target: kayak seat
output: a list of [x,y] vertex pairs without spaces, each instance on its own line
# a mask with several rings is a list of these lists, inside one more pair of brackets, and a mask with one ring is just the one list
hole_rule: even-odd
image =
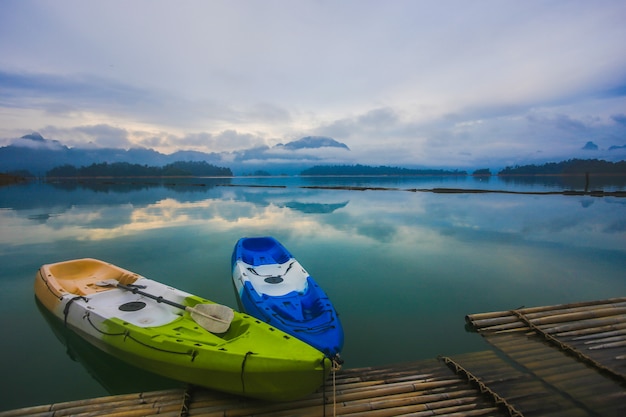
[[[295,291],[283,296],[277,297],[271,300],[273,311],[286,320],[302,322],[303,321],[312,322],[310,325],[315,326],[318,318],[324,315],[325,311],[324,298],[320,298],[320,294],[313,290],[311,284],[303,295]],[[326,318],[321,321],[326,321]],[[268,302],[266,298],[266,303]]]
[[282,264],[288,262],[291,257],[291,256],[288,252],[284,251],[279,248],[275,248],[271,255],[275,262],[275,263]]
[[305,319],[300,299],[295,291],[286,295],[266,300],[266,303],[269,303],[273,312],[282,318],[291,321],[302,321]]
[[256,266],[272,264],[282,264],[288,261],[293,256],[277,241],[270,237],[260,237],[258,238],[250,238],[246,239],[241,243],[244,249],[241,254],[241,260],[249,265]]

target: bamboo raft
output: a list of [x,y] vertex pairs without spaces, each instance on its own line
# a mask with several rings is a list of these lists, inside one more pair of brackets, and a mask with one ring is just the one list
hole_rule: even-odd
[[0,417],[121,416],[350,416],[384,417],[389,416],[522,416],[626,416],[626,297],[600,301],[467,315],[466,321],[494,347],[492,351],[478,352],[389,366],[346,369],[335,372],[318,391],[300,400],[280,403],[269,403],[194,387],[113,396],[53,404],[0,412]]
[[[626,416],[626,298],[615,298],[606,300],[572,304],[519,309],[508,311],[468,315],[465,320],[477,331],[502,355],[542,382],[546,391],[558,393],[565,398],[570,398],[572,407],[566,415]],[[524,416],[525,404],[520,407]],[[575,409],[583,414],[574,413]]]
[[81,401],[74,401],[51,405],[25,408],[0,413],[1,417],[106,416],[112,417],[125,416],[204,416],[309,416],[313,417],[338,415],[383,417],[410,414],[416,416],[440,415],[487,416],[505,416],[489,398],[484,396],[463,377],[455,374],[441,361],[432,359],[387,367],[360,368],[343,370],[334,375],[334,385],[331,377],[323,388],[303,399],[289,402],[269,403],[194,387],[146,393],[113,396]]

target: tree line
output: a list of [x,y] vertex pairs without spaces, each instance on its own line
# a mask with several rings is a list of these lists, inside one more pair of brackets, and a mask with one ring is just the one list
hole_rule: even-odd
[[[203,176],[228,177],[234,176],[230,168],[216,166],[203,161],[179,161],[160,167],[121,162],[109,163],[105,162],[79,167],[67,164],[56,167],[46,172],[46,177],[144,177]],[[613,162],[595,159],[571,159],[566,161],[546,163],[541,165],[517,165],[500,170],[497,175],[501,176],[566,175],[596,174],[626,176],[626,161]],[[414,169],[385,166],[369,166],[358,164],[354,165],[322,165],[303,170],[299,175],[308,176],[325,176],[358,175],[369,176],[392,175],[402,176],[419,175],[452,175],[463,176],[468,175],[466,171],[458,170],[428,169]],[[30,173],[23,171],[6,173],[26,178],[33,177]],[[490,169],[477,169],[472,175],[491,175]],[[260,170],[249,175],[269,175],[267,171]]]
[[233,176],[232,171],[228,168],[220,167],[210,164],[205,161],[179,161],[160,167],[126,163],[128,162],[102,163],[95,163],[89,166],[76,167],[72,165],[66,164],[52,169],[46,172],[46,177],[163,177],[186,176]]
[[554,163],[548,163],[541,165],[530,165],[507,167],[498,172],[498,175],[569,175],[592,174],[621,175],[626,175],[626,161],[612,162],[603,160],[591,159],[570,159],[570,160]]
[[367,175],[371,176],[386,175],[403,175],[407,176],[412,175],[458,175],[462,176],[467,175],[467,171],[434,169],[412,169],[396,167],[382,166],[367,166],[358,164],[356,165],[338,165],[316,166],[302,171],[300,175],[307,176],[322,176],[345,175]]

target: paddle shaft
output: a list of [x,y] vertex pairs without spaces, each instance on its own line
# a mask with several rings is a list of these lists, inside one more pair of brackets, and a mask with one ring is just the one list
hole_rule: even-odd
[[115,286],[122,288],[135,294],[139,294],[145,296],[154,300],[160,303],[164,303],[177,308],[185,310],[192,307],[185,306],[172,301],[166,299],[160,296],[156,296],[142,291],[135,287],[125,285],[118,282]]
[[193,307],[189,306],[185,306],[164,298],[161,296],[156,296],[152,294],[142,291],[136,287],[132,286],[125,285],[115,281],[115,286],[131,292],[135,294],[139,294],[145,296],[154,300],[158,303],[164,303],[191,313],[193,318],[194,315],[199,315],[221,323],[228,323],[227,321],[215,316],[199,310]]

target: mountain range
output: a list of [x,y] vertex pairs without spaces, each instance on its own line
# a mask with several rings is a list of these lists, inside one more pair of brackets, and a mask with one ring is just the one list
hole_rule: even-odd
[[41,176],[51,169],[63,165],[71,165],[78,167],[105,162],[109,163],[122,162],[159,167],[179,161],[204,161],[217,166],[230,168],[237,175],[245,174],[251,171],[262,169],[276,175],[287,173],[296,173],[303,169],[323,162],[323,157],[319,155],[320,150],[334,149],[343,152],[350,152],[349,146],[328,137],[318,136],[309,136],[283,144],[278,144],[273,147],[264,146],[233,152],[209,153],[194,151],[178,151],[171,154],[164,154],[152,149],[142,148],[121,149],[117,148],[85,148],[69,147],[56,140],[48,139],[35,132],[18,138],[10,145],[0,148],[0,172],[28,171],[34,175]]
[[[230,152],[214,152],[210,153],[188,150],[182,150],[167,155],[153,149],[143,148],[99,148],[89,144],[84,147],[69,147],[57,140],[44,138],[41,134],[34,132],[16,139],[8,146],[0,147],[0,173],[13,173],[26,171],[37,176],[43,176],[53,168],[65,165],[71,165],[78,168],[105,162],[110,163],[123,162],[154,167],[160,167],[180,161],[205,162],[218,167],[227,168],[236,176],[253,174],[263,172],[272,175],[297,175],[312,167],[334,164],[354,165],[351,149],[345,144],[329,137],[319,136],[308,136],[286,143],[281,143],[271,147],[262,146]],[[590,140],[580,149],[586,154],[583,159],[598,158],[599,147]],[[625,146],[611,146],[607,151],[621,153],[626,148]]]

